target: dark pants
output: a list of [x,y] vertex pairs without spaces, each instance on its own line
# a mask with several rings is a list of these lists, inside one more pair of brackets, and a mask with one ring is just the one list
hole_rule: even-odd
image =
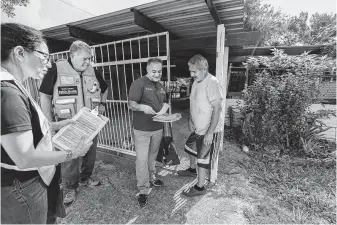
[[15,179],[12,185],[10,186],[1,187],[1,224],[45,224],[47,220],[48,203],[47,202],[47,189],[41,178],[38,176],[36,177],[24,182],[20,182],[19,180]]
[[82,161],[81,172],[80,169],[80,158],[77,158],[67,162],[62,163],[62,183],[64,188],[67,189],[77,189],[79,185],[79,180],[84,181],[88,179],[89,179],[92,174],[93,171],[96,158],[96,154],[97,144],[98,141],[96,136],[93,141],[93,143],[88,152],[82,157]]
[[65,207],[63,201],[63,193],[60,188],[61,174],[61,166],[60,164],[56,166],[56,171],[54,176],[50,184],[47,188],[48,200],[48,209],[47,220],[47,224],[52,224],[56,223],[56,218],[59,217],[63,218],[66,216]]

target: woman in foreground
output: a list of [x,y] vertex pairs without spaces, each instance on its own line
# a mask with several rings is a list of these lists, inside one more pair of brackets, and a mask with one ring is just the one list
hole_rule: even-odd
[[[41,32],[30,27],[13,23],[3,23],[1,27],[1,71],[0,75],[1,81],[1,223],[12,224],[47,224],[47,215],[56,218],[54,214],[55,208],[50,212],[50,207],[56,205],[47,196],[60,194],[59,183],[54,179],[60,177],[55,165],[62,162],[85,155],[92,143],[85,143],[83,138],[76,148],[70,151],[58,151],[53,148],[51,137],[52,130],[57,130],[71,123],[71,119],[50,124],[43,114],[39,106],[22,84],[29,77],[39,79],[43,70],[50,65],[48,48]],[[56,192],[47,195],[47,189]]]

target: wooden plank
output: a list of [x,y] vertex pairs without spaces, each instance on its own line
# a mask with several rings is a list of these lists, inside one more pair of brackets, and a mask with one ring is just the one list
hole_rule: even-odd
[[[225,28],[223,24],[221,24],[217,26],[217,43],[216,72],[216,76],[220,83],[223,89],[223,103],[222,101],[223,115],[222,115],[225,119],[226,109],[226,103],[227,83],[228,61],[228,55],[229,51],[227,46],[225,49]],[[220,137],[217,138],[218,145],[214,145],[218,147],[214,149],[213,158],[212,157],[210,176],[210,182],[214,184],[217,178],[218,169],[218,165],[219,151],[221,151],[223,147],[223,132],[220,132]]]
[[[209,37],[183,38],[185,39],[175,40],[171,41],[170,46],[171,46],[171,50],[175,51],[175,50],[179,51],[189,49],[200,48],[202,49],[206,47],[216,47],[216,38],[212,36],[207,36]],[[260,32],[254,31],[252,32],[245,32],[228,34],[226,35],[226,39],[223,41],[226,41],[226,46],[230,47],[233,46],[239,46],[256,44],[256,43],[260,38]]]
[[152,19],[145,15],[139,11],[133,8],[130,8],[131,12],[133,12],[134,16],[134,22],[139,26],[151,32],[152,33],[158,33],[167,31],[170,33],[170,37],[173,39],[177,39],[176,35],[175,35],[167,29]]
[[212,0],[205,0],[206,3],[208,7],[210,13],[213,18],[213,19],[215,23],[215,25],[217,25],[221,23],[221,21],[220,16],[219,16],[216,8],[213,4]]
[[254,31],[250,32],[246,32],[232,33],[227,35],[226,40],[226,46],[239,46],[256,44],[259,41],[261,37],[261,33],[258,31]]

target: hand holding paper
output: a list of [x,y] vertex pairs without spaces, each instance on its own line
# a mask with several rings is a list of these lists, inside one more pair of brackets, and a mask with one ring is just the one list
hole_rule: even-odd
[[85,155],[88,151],[90,147],[93,143],[92,141],[86,142],[86,140],[85,136],[82,136],[79,142],[75,148],[71,150],[73,154],[73,158],[77,158]]

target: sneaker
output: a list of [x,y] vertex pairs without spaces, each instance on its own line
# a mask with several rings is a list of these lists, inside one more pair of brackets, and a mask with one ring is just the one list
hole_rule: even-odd
[[180,176],[187,176],[196,177],[197,175],[196,169],[189,168],[185,170],[181,170],[176,173]]
[[74,189],[67,189],[66,191],[65,189],[64,204],[66,205],[70,204],[75,201],[76,197],[76,190]]
[[89,178],[85,180],[81,180],[80,183],[87,186],[99,186],[101,184],[100,181],[94,179],[90,177],[91,178]]
[[147,195],[145,194],[139,194],[138,199],[138,205],[142,208],[146,206],[147,204]]
[[203,189],[200,191],[196,190],[195,187],[196,186],[193,186],[187,191],[182,192],[182,194],[188,197],[192,197],[200,195],[204,195],[206,194],[206,190],[203,186]]
[[163,185],[163,181],[162,181],[158,179],[157,179],[153,181],[150,181],[150,187],[161,187]]

